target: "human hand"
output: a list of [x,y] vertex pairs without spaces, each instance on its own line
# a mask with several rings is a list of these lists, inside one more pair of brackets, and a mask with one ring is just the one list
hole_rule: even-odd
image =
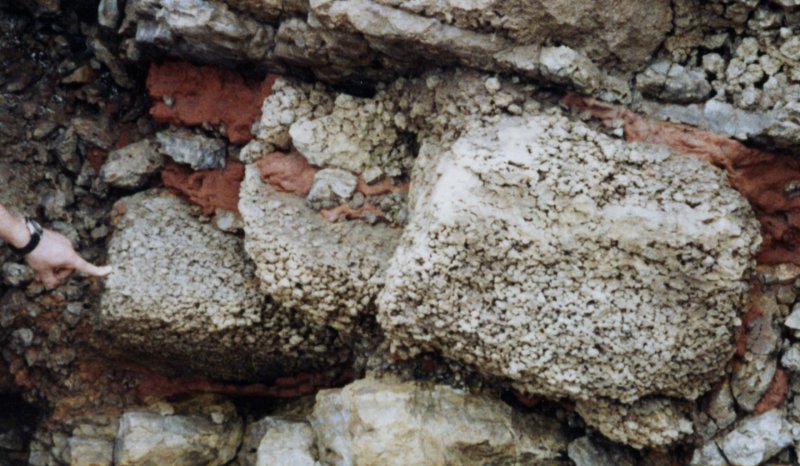
[[51,230],[45,229],[42,234],[39,245],[30,253],[24,257],[26,261],[36,274],[39,281],[47,288],[53,288],[70,275],[74,271],[79,271],[91,276],[103,277],[108,275],[113,269],[109,266],[96,266],[86,261],[75,252],[69,239],[62,235]]

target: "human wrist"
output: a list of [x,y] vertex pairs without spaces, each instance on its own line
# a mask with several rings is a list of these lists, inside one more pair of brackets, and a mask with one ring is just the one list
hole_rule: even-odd
[[8,233],[7,238],[5,238],[6,242],[17,248],[21,248],[27,245],[31,238],[31,234],[26,224],[26,218],[14,215]]

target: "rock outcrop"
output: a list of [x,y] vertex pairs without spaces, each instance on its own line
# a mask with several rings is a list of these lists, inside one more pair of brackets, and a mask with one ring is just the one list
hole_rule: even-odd
[[248,165],[243,183],[239,207],[244,223],[246,251],[255,264],[264,292],[283,305],[298,310],[318,325],[326,325],[345,331],[355,330],[374,314],[374,302],[382,283],[383,273],[400,235],[399,231],[385,225],[370,225],[359,222],[329,223],[315,211],[308,208],[302,197],[276,191],[271,185],[261,182],[260,171],[256,165]]
[[146,353],[152,358],[179,369],[193,371],[224,379],[253,379],[257,373],[263,376],[289,371],[299,372],[312,367],[325,367],[346,361],[347,353],[330,330],[306,323],[302,316],[287,308],[275,304],[258,290],[254,267],[247,258],[240,238],[220,231],[210,224],[201,222],[192,212],[190,205],[171,194],[158,191],[147,191],[119,201],[116,205],[116,229],[109,248],[110,259],[115,265],[115,272],[107,280],[98,322],[105,331],[112,335],[115,346],[137,353]]
[[623,143],[559,116],[538,115],[503,119],[499,123],[466,134],[448,148],[422,144],[412,183],[411,220],[388,269],[385,287],[378,301],[378,320],[396,351],[409,356],[432,350],[475,367],[483,373],[506,377],[526,392],[584,400],[605,397],[628,403],[654,393],[694,399],[710,388],[710,382],[721,376],[733,351],[732,340],[738,314],[747,296],[747,280],[760,239],[749,205],[727,185],[723,172],[699,161],[652,146]]
[[485,464],[523,464],[538,465],[553,464],[566,452],[567,438],[556,422],[543,416],[518,413],[499,400],[467,393],[442,385],[422,385],[412,382],[399,383],[389,380],[363,379],[340,389],[319,392],[310,421],[316,435],[320,461],[324,464],[335,465],[392,466],[419,465],[442,466],[452,464],[476,465]]
[[161,465],[190,466],[201,464],[212,466],[222,466],[234,458],[241,440],[243,431],[242,422],[231,402],[207,397],[201,397],[178,406],[180,411],[176,412],[173,406],[165,405],[162,411],[137,411],[126,412],[120,419],[114,452],[114,464],[121,466],[138,466]]

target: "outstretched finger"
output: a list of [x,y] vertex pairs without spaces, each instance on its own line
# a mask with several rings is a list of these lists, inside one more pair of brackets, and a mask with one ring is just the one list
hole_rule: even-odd
[[74,270],[70,267],[64,267],[66,268],[57,269],[53,274],[55,277],[59,282],[67,278],[73,271]]
[[104,277],[110,274],[113,269],[109,266],[97,266],[88,262],[79,256],[76,255],[72,262],[72,266],[77,270],[91,276]]
[[52,272],[52,271],[48,269],[39,273],[38,278],[47,289],[51,289],[56,287],[59,281]]

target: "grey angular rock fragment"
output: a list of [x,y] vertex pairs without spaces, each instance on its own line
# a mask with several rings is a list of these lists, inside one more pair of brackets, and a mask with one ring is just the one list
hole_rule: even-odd
[[575,466],[636,466],[636,460],[632,455],[621,448],[616,447],[607,448],[592,441],[590,437],[584,436],[570,442],[568,449],[568,458],[574,462]]
[[654,117],[671,121],[688,124],[710,131],[732,137],[741,140],[747,140],[761,134],[766,133],[777,117],[777,112],[773,111],[763,112],[751,112],[737,108],[730,104],[716,99],[711,99],[702,104],[679,105],[673,104],[661,104],[647,101],[642,104],[643,110]]
[[731,432],[717,442],[724,456],[732,466],[758,466],[791,444],[793,440],[791,426],[784,418],[779,410],[771,410],[763,414],[745,419]]
[[26,265],[8,261],[3,263],[1,271],[3,283],[9,286],[16,287],[23,285],[33,280],[34,276],[33,270]]
[[719,429],[725,429],[735,421],[737,417],[735,409],[735,401],[731,392],[730,385],[726,377],[721,386],[712,392],[709,403],[708,412],[711,417],[714,421]]
[[796,373],[800,373],[800,345],[795,344],[786,351],[783,355],[781,359],[781,365],[790,371]]
[[312,186],[307,197],[307,202],[316,208],[331,208],[341,204],[345,201],[349,200],[356,188],[358,180],[356,176],[347,171],[339,169],[324,169],[319,171],[315,174]]
[[121,14],[119,0],[100,0],[98,7],[98,24],[108,28],[115,29],[121,18]]
[[791,330],[795,332],[800,331],[800,305],[796,305],[792,307],[792,311],[789,315],[784,322],[784,326]]
[[404,356],[432,350],[475,367],[482,373],[510,378],[524,392],[586,400],[602,397],[630,402],[655,392],[694,400],[722,376],[733,349],[731,343],[738,315],[747,296],[747,281],[760,240],[758,226],[746,201],[729,186],[724,173],[708,164],[652,146],[622,143],[558,115],[535,115],[507,119],[467,132],[447,149],[426,143],[421,147],[410,190],[411,219],[390,265],[378,303],[378,320],[395,350]]
[[643,94],[676,103],[687,103],[701,101],[708,97],[712,90],[711,86],[706,79],[705,74],[702,70],[688,69],[678,64],[665,61],[657,61],[637,76],[637,86]]
[[70,466],[113,466],[113,457],[114,445],[112,441],[98,438],[70,437],[68,441],[69,453],[70,458],[69,462]]
[[303,198],[292,194],[279,193],[261,181],[258,168],[249,164],[241,187],[239,208],[244,221],[246,251],[256,265],[263,291],[283,305],[299,310],[319,325],[329,325],[337,329],[351,330],[372,312],[375,298],[382,285],[384,271],[401,233],[385,225],[369,225],[362,222],[345,222],[329,223],[315,211],[307,207]]
[[693,426],[688,417],[689,408],[686,404],[664,398],[647,398],[628,405],[600,399],[589,401],[579,401],[576,405],[576,410],[588,425],[596,429],[609,439],[638,449],[664,447],[675,443],[693,433]]
[[362,379],[341,389],[320,391],[310,420],[317,437],[320,463],[334,466],[357,465],[370,466],[441,466],[455,464],[514,464],[541,465],[554,463],[567,449],[567,440],[562,427],[555,421],[539,415],[519,413],[498,399],[471,394],[442,385],[427,385],[410,382],[401,383],[388,380]]
[[327,368],[347,359],[348,355],[332,330],[311,324],[295,312],[275,304],[259,291],[254,267],[245,254],[241,238],[222,232],[209,223],[200,223],[188,204],[175,196],[161,191],[148,191],[120,200],[116,205],[115,231],[109,245],[109,262],[114,264],[115,271],[107,280],[98,318],[100,328],[114,338],[111,342],[115,348],[144,355],[144,359],[218,378],[251,380],[278,373]]
[[198,134],[186,129],[181,129],[174,131],[168,130],[157,133],[156,139],[160,146],[160,151],[177,163],[188,164],[193,170],[214,169],[220,169],[225,167],[226,145],[223,141]]
[[693,451],[694,452],[689,466],[728,466],[730,465],[723,456],[719,448],[713,441]]
[[220,466],[228,463],[235,455],[242,437],[242,423],[233,405],[229,402],[202,407],[202,412],[180,414],[145,412],[126,412],[120,419],[114,450],[114,464],[118,466],[148,466],[153,465],[194,466],[200,464],[211,466]]
[[264,435],[260,441],[257,452],[255,466],[291,465],[296,466],[320,466],[319,462],[315,460],[316,449],[314,433],[309,424],[305,422],[294,422],[277,418],[271,420]]
[[128,189],[135,189],[144,186],[150,178],[163,168],[165,161],[154,142],[148,139],[144,139],[108,153],[108,157],[100,171],[99,175],[102,181],[114,187]]
[[173,54],[199,58],[206,62],[225,63],[229,64],[246,61],[269,63],[275,32],[272,26],[260,23],[246,16],[233,12],[223,3],[215,1],[195,0],[133,0],[126,3],[125,16],[121,29],[135,31],[135,42],[141,46],[152,46],[167,49]]

